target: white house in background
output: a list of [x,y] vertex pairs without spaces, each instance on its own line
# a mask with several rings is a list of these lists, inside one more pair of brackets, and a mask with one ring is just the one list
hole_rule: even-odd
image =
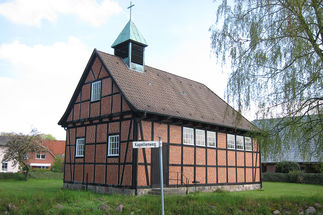
[[8,136],[0,136],[0,169],[0,173],[7,172],[14,173],[18,172],[19,168],[19,165],[13,166],[13,161],[3,162],[2,160],[6,150],[6,148],[5,146],[9,138]]

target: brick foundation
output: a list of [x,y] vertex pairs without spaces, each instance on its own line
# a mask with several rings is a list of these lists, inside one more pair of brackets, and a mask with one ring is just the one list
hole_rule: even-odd
[[[182,194],[196,192],[213,192],[217,190],[223,190],[231,192],[237,191],[241,191],[254,190],[261,189],[261,184],[257,183],[256,184],[252,184],[230,185],[225,185],[205,186],[201,186],[179,187],[165,187],[164,191],[166,195],[169,194]],[[78,184],[64,183],[63,186],[64,189],[79,190],[90,190],[97,193],[106,194],[118,194],[135,195],[135,189],[123,188],[111,187],[107,187],[96,185],[89,185],[87,186],[83,184]],[[137,195],[145,195],[150,193],[154,189],[150,188],[138,188],[137,191]]]

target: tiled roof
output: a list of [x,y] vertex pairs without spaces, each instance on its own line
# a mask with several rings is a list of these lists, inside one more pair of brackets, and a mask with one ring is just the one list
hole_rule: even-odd
[[65,146],[66,142],[61,140],[45,140],[44,143],[45,146],[48,147],[48,148],[55,156],[59,154],[64,154],[65,152]]
[[[251,130],[253,126],[248,120],[243,117],[223,100],[203,84],[157,69],[145,65],[145,72],[141,73],[130,70],[119,57],[105,53],[100,51],[96,51],[106,67],[116,82],[122,92],[126,98],[137,111],[141,111],[149,113],[158,114],[188,120],[227,127],[234,128],[238,128],[244,130]],[[235,116],[240,116],[240,120]]]
[[141,33],[139,31],[135,25],[130,19],[129,21],[119,35],[112,45],[112,48],[126,41],[130,40],[146,46],[148,45],[145,39]]
[[[65,146],[66,142],[65,141],[57,140],[44,140],[44,145],[55,155],[60,154],[64,154],[65,152]],[[0,136],[0,146],[5,146],[6,144],[9,140],[9,136]]]

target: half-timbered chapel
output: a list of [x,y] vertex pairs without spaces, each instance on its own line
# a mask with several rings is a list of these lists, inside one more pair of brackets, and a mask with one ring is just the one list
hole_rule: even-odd
[[72,189],[89,189],[104,193],[120,192],[134,194],[145,194],[155,187],[160,186],[158,149],[134,149],[131,142],[141,140],[157,140],[162,137],[164,185],[167,188],[207,191],[219,189],[236,190],[258,189],[261,187],[260,154],[257,144],[249,135],[253,125],[236,111],[207,87],[200,83],[145,65],[144,53],[147,43],[143,36],[138,30],[134,23],[130,19],[111,47],[115,50],[113,55],[94,49],[80,80],[64,114],[58,124],[66,129],[66,139],[64,178],[64,187]]

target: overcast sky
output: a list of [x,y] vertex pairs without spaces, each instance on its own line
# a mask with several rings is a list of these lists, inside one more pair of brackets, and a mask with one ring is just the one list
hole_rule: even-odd
[[[65,139],[65,130],[56,124],[65,110],[94,48],[109,53],[113,54],[112,44],[129,19],[128,1],[122,0],[103,0],[99,1],[91,0],[0,0],[0,132],[16,132],[29,133],[33,127],[44,133],[49,133],[59,139]],[[198,81],[206,85],[223,99],[227,76],[222,71],[212,54],[210,48],[210,36],[209,27],[215,22],[216,4],[211,0],[200,1],[192,0],[161,1],[133,0],[132,19],[149,44],[145,53],[145,63],[150,66]]]

